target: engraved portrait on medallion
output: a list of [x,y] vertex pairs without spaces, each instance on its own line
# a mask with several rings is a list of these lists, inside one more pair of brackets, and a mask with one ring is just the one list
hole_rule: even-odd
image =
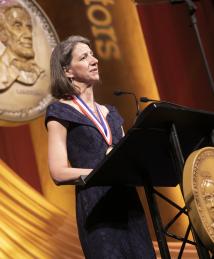
[[28,121],[42,114],[46,107],[51,102],[51,96],[49,92],[49,61],[52,50],[58,42],[58,38],[54,29],[49,20],[39,6],[33,0],[0,0],[0,120],[13,121]]
[[212,233],[214,236],[214,176],[213,178],[210,172],[202,172],[201,175],[202,179],[201,184],[201,196],[203,200],[205,207],[206,205],[207,215],[209,222],[208,226],[210,233]]
[[185,164],[183,175],[183,188],[185,201],[188,208],[188,212],[192,223],[202,242],[212,251],[214,251],[214,147],[206,147],[192,153],[188,158]]

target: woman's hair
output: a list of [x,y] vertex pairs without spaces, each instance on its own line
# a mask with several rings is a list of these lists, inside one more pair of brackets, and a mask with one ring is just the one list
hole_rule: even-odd
[[54,49],[51,56],[50,65],[51,82],[50,84],[51,92],[52,96],[58,99],[62,98],[67,99],[69,96],[74,95],[78,95],[80,94],[79,89],[78,87],[72,84],[72,80],[65,76],[65,70],[70,66],[72,59],[72,53],[74,49],[74,48],[78,43],[82,43],[87,44],[90,48],[90,42],[87,38],[80,36],[78,36],[74,35],[76,36],[71,36],[69,37],[65,40],[59,43]]

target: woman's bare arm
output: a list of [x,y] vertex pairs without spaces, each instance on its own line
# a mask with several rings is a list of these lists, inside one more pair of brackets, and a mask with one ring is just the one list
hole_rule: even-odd
[[67,133],[67,129],[58,122],[56,121],[49,121],[47,125],[48,131],[48,160],[50,172],[53,179],[56,183],[60,184],[60,182],[68,181],[77,179],[79,176],[84,175],[88,175],[92,170],[93,169],[74,168],[69,165],[67,152],[66,141]]

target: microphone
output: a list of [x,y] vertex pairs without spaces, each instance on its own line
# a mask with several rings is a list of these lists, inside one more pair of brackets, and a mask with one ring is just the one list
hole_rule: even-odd
[[140,102],[160,102],[160,100],[156,100],[145,97],[140,97]]
[[140,113],[140,110],[138,101],[136,95],[132,92],[123,91],[119,90],[115,90],[114,93],[114,95],[119,96],[129,94],[133,96],[135,100],[136,108],[137,110],[136,115],[137,117]]
[[148,102],[164,103],[172,106],[180,106],[181,107],[179,104],[168,101],[163,100],[165,101],[159,100],[151,99],[147,97],[140,97],[140,102],[145,102],[143,103]]
[[114,93],[114,95],[118,96],[126,94],[133,94],[133,93],[119,90],[115,90]]

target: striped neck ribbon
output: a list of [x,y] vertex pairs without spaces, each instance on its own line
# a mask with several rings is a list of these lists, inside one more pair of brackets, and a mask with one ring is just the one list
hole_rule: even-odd
[[99,118],[97,118],[97,117],[87,104],[78,96],[73,95],[72,97],[72,101],[79,107],[83,114],[89,118],[93,123],[99,131],[108,145],[111,146],[112,144],[112,137],[111,130],[108,123],[106,119],[102,113],[100,108],[98,104],[96,102],[95,104],[96,110]]

